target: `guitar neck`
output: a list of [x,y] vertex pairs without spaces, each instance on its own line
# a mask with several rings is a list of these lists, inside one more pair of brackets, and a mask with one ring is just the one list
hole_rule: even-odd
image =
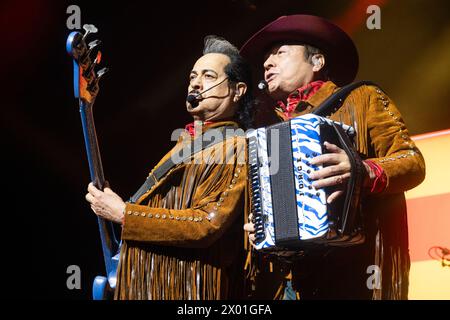
[[[103,190],[105,185],[105,181],[102,163],[94,121],[92,109],[92,103],[89,104],[80,99],[80,113],[82,124],[86,150],[89,166],[91,180],[98,189]],[[98,216],[98,221],[102,246],[106,269],[108,275],[116,270],[118,264],[112,258],[117,254],[119,246],[114,230],[113,223]]]
[[86,149],[88,160],[91,180],[96,187],[102,190],[104,187],[105,181],[103,169],[97,136],[94,121],[92,109],[92,105],[89,105],[83,102],[80,102],[80,114],[82,123]]

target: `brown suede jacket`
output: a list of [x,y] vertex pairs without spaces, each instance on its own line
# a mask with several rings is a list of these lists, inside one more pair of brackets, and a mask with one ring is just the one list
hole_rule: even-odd
[[[179,164],[172,169],[134,204],[127,203],[122,234],[123,245],[121,251],[116,292],[116,299],[219,299],[236,298],[242,291],[243,280],[242,263],[244,255],[243,248],[244,241],[242,228],[245,208],[245,192],[247,176],[247,168],[245,164],[246,144],[244,136],[228,136],[224,141],[195,154],[189,161]],[[179,154],[182,148],[191,143],[192,137],[184,134],[170,152],[161,159],[152,172],[173,155]],[[220,122],[207,125],[203,129],[206,134],[226,126],[238,126],[233,122]]]

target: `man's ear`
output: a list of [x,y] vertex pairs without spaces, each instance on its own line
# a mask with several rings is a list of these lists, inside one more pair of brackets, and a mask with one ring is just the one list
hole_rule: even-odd
[[312,57],[311,61],[313,66],[313,69],[311,69],[315,72],[319,72],[325,65],[325,59],[324,55],[320,54],[314,54]]
[[247,89],[247,85],[243,82],[238,82],[237,84],[236,82],[235,93],[233,100],[235,102],[239,101],[240,98],[246,93]]

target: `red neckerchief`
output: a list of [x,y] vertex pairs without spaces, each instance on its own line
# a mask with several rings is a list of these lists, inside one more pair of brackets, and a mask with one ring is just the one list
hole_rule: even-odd
[[296,108],[299,102],[308,100],[312,96],[320,89],[325,82],[320,80],[317,80],[299,88],[290,94],[287,99],[287,105],[282,102],[284,101],[277,101],[277,105],[282,108],[286,117],[291,118],[291,114]]
[[[192,123],[188,123],[185,127],[185,130],[192,136],[196,135],[195,134],[195,129],[194,122],[190,122]],[[215,122],[213,121],[207,121],[203,122],[203,125],[211,124]]]

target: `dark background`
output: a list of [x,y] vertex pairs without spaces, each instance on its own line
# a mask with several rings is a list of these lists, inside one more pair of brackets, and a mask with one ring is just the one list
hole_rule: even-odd
[[[172,144],[170,137],[173,129],[182,127],[190,120],[184,105],[189,70],[201,53],[204,35],[218,34],[240,47],[254,32],[281,15],[298,13],[319,15],[334,21],[352,36],[360,52],[360,69],[357,80],[369,79],[380,84],[397,104],[412,134],[417,134],[450,128],[449,60],[450,45],[449,3],[444,0],[426,1],[348,0],[336,1],[256,0],[112,2],[15,1],[7,0],[0,4],[2,60],[2,129],[6,163],[3,167],[4,186],[11,192],[4,195],[5,214],[12,222],[4,225],[4,246],[13,251],[11,258],[3,260],[9,270],[5,278],[25,280],[26,284],[15,289],[34,299],[90,299],[92,279],[104,269],[96,219],[84,199],[89,178],[77,102],[73,97],[71,59],[65,51],[65,42],[70,30],[66,28],[67,6],[77,4],[81,10],[81,23],[95,24],[100,32],[89,39],[102,39],[103,65],[110,67],[110,71],[101,82],[101,91],[96,101],[94,112],[105,174],[113,189],[126,200],[137,190],[153,166]],[[366,29],[367,5],[376,4],[381,7],[381,30]],[[66,286],[68,265],[79,265],[82,273],[81,290],[68,290]]]

